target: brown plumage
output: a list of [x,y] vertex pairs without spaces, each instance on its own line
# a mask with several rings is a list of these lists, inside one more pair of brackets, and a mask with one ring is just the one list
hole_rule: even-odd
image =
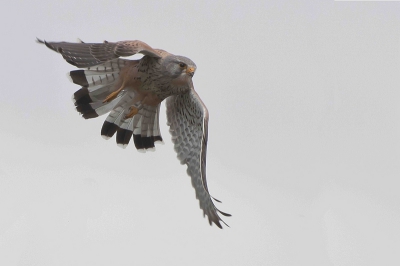
[[[83,87],[72,96],[77,110],[86,119],[92,118],[109,113],[101,130],[101,135],[106,139],[111,138],[116,132],[116,140],[118,145],[125,148],[132,138],[136,148],[140,151],[154,149],[155,142],[162,141],[159,124],[159,112],[161,102],[166,98],[168,124],[176,152],[181,163],[187,165],[187,172],[190,177],[203,213],[208,216],[209,224],[214,223],[221,228],[221,219],[217,213],[227,216],[231,215],[220,211],[216,208],[208,191],[206,179],[206,160],[208,116],[207,109],[193,88],[192,78],[196,69],[194,62],[188,58],[171,54],[163,50],[152,48],[142,41],[128,41],[96,43],[89,43],[47,42],[38,40],[38,42],[61,54],[67,62],[82,69],[70,72],[71,81]],[[144,55],[141,59],[137,60],[120,59],[119,57],[129,56],[139,53]]]

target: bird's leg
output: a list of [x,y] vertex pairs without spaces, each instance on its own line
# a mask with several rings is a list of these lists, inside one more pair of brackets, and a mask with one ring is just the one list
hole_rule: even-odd
[[103,103],[108,102],[109,102],[115,99],[120,92],[125,88],[125,81],[124,81],[120,88],[118,90],[111,93],[103,100]]
[[125,119],[131,118],[138,113],[139,109],[137,107],[133,106],[130,107],[130,111],[125,117]]
[[129,108],[129,112],[125,117],[125,119],[127,119],[131,118],[139,112],[139,110],[143,108],[143,104],[145,99],[146,99],[147,96],[146,95],[143,99],[136,102],[135,101],[135,105],[133,105]]

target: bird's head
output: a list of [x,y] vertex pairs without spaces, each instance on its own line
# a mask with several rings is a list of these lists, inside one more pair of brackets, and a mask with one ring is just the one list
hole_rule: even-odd
[[194,74],[196,70],[196,66],[194,62],[188,58],[183,56],[170,55],[165,58],[162,63],[162,70],[164,74],[172,78],[172,79],[179,78],[184,78],[193,77]]

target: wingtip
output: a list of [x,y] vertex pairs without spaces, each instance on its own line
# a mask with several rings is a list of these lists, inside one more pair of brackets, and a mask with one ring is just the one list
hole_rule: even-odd
[[221,220],[224,224],[226,226],[230,228],[230,226],[222,220]]
[[220,221],[226,226],[230,228],[230,226],[223,220],[219,218],[219,219],[216,223],[214,220],[214,222],[220,229],[224,229],[223,228],[221,224]]
[[216,202],[221,203],[223,202],[219,200],[213,197],[212,197]]
[[36,41],[37,43],[46,45],[48,48],[56,52],[60,52],[61,51],[57,51],[55,47],[51,46],[49,43],[44,40],[42,40],[37,37],[36,36]]
[[36,42],[41,44],[45,44],[45,41],[42,40],[37,37],[36,38]]
[[[207,214],[203,213],[204,216],[207,215],[209,224],[212,226],[212,224],[215,224],[218,228],[223,229],[221,222],[226,226],[230,228],[230,227],[224,220],[220,218],[218,214],[215,215],[217,216],[211,217]],[[219,211],[221,210],[216,209],[218,212],[225,216],[231,216],[230,214]]]
[[223,212],[217,209],[218,211],[218,212],[227,217],[231,217],[232,215],[228,213]]

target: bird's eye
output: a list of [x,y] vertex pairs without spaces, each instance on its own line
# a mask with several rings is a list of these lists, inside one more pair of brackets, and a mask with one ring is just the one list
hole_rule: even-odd
[[185,65],[184,63],[180,63],[179,65],[182,69],[183,67],[184,69]]

